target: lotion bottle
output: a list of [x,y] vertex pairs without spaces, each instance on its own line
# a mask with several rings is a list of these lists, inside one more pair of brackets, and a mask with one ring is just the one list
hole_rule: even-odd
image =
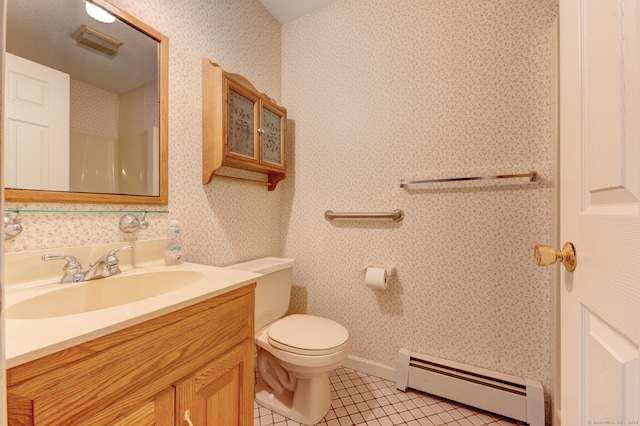
[[169,227],[167,232],[167,236],[169,240],[165,249],[164,255],[165,265],[174,265],[184,263],[184,249],[182,245],[180,223],[176,220],[171,220],[169,223]]

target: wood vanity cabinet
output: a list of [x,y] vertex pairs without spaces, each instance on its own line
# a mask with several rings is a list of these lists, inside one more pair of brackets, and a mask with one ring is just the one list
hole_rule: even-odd
[[286,171],[286,136],[287,110],[263,93],[258,92],[247,79],[239,75],[225,72],[216,64],[204,58],[202,64],[203,82],[202,86],[203,118],[203,184],[209,184],[217,171],[222,166],[237,168],[268,174],[268,189],[273,191],[280,180],[284,179]]
[[253,425],[254,366],[253,361],[254,297],[252,284],[168,314],[12,368],[7,371],[9,425],[188,425],[185,412],[195,426]]

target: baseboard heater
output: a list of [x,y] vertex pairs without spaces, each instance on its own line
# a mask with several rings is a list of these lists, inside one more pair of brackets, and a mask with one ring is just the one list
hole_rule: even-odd
[[398,357],[396,388],[405,391],[408,387],[417,390],[527,423],[531,426],[545,426],[544,392],[541,383],[535,380],[512,376],[414,352],[404,349],[400,349]]

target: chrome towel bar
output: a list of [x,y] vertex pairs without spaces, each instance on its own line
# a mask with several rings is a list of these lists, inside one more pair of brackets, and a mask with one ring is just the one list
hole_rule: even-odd
[[389,219],[398,222],[403,220],[405,216],[404,212],[400,209],[396,209],[392,212],[354,212],[350,213],[340,212],[334,212],[329,210],[324,213],[325,220],[331,221],[335,219],[351,219],[384,220]]
[[530,182],[537,182],[539,179],[539,175],[536,170],[526,174],[509,174],[505,175],[485,176],[472,177],[450,178],[439,179],[419,180],[410,181],[404,180],[400,180],[400,187],[406,187],[407,185],[416,184],[447,182],[481,180],[503,179],[514,178],[529,178]]

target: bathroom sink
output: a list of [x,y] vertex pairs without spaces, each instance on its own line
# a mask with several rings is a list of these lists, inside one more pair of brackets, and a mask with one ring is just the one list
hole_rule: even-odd
[[129,275],[119,275],[103,279],[98,279],[76,284],[69,284],[58,290],[35,296],[17,303],[7,308],[5,314],[8,319],[39,319],[57,317],[94,311],[113,307],[154,297],[192,284],[202,279],[205,275],[199,271],[177,270],[171,271],[155,271]]

